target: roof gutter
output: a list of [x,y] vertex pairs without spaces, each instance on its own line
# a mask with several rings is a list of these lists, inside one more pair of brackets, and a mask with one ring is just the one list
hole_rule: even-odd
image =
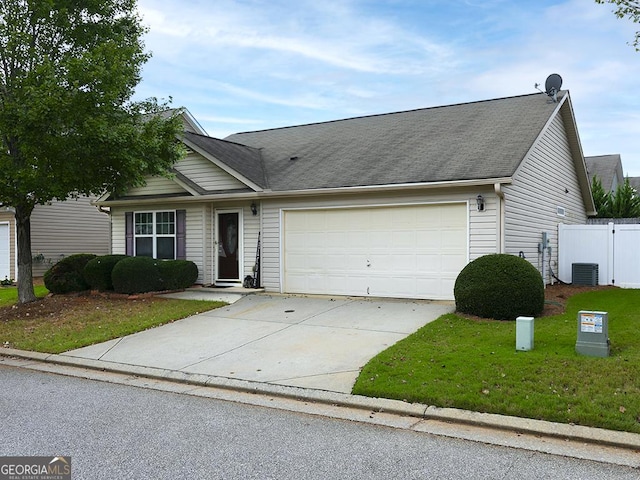
[[162,202],[181,203],[192,203],[196,202],[259,199],[271,199],[295,197],[303,197],[348,194],[377,193],[407,191],[427,190],[447,188],[459,188],[483,186],[498,184],[508,184],[512,183],[511,177],[450,181],[411,183],[349,187],[323,188],[298,190],[278,191],[267,190],[252,192],[194,195],[196,196],[156,197],[140,197],[117,200],[98,200],[92,203],[96,205],[113,206],[136,204],[150,204]]

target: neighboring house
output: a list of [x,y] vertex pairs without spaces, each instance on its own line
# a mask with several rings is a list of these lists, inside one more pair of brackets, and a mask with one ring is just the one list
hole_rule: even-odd
[[[237,285],[252,272],[260,251],[260,284],[270,292],[438,299],[453,299],[453,286],[458,273],[471,260],[486,254],[501,252],[524,256],[550,280],[549,268],[557,265],[557,224],[584,224],[594,207],[570,97],[563,90],[556,104],[543,93],[237,134],[223,140],[206,136],[187,121],[183,140],[189,153],[175,165],[172,178],[149,178],[146,186],[130,190],[124,197],[103,196],[97,204],[111,208],[113,253],[193,260],[199,268],[199,284]],[[538,252],[545,232],[551,248]]]
[[612,154],[610,155],[590,156],[585,158],[585,163],[587,168],[590,184],[593,180],[594,176],[599,179],[605,192],[615,192],[619,186],[624,184],[624,176],[620,154]]
[[15,267],[16,263],[15,252],[15,225],[13,211],[8,207],[0,205],[0,280],[15,278]]
[[[39,205],[35,207],[31,217],[31,242],[33,261],[33,276],[42,276],[48,268],[66,256],[76,253],[108,254],[110,250],[110,224],[109,215],[100,211],[91,203],[96,197],[82,197],[61,202],[55,201],[47,205]],[[10,207],[0,207],[0,279],[8,278],[17,280],[17,245],[14,212]]]
[[640,194],[640,177],[629,177],[629,182],[631,186],[635,189],[638,194]]

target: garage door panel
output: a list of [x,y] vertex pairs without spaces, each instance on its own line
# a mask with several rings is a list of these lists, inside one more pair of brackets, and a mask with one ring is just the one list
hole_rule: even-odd
[[416,232],[416,245],[421,248],[434,249],[440,249],[443,245],[442,234],[440,231],[426,230],[423,230]]
[[382,255],[375,255],[371,256],[370,261],[371,267],[367,267],[372,270],[372,274],[379,274],[383,273],[391,276],[395,276],[407,272],[415,273],[415,254],[412,252],[408,252],[402,254],[398,253]]
[[441,243],[443,247],[454,248],[458,249],[466,246],[466,239],[461,237],[459,231],[444,231],[440,232]]
[[448,273],[457,275],[466,264],[466,255],[454,254],[444,254],[440,256],[441,267],[441,273]]
[[415,248],[417,241],[417,232],[413,231],[400,231],[398,232],[393,232],[389,235],[390,234],[382,234],[380,235],[390,240],[390,248],[401,248],[406,247]]
[[428,274],[432,274],[441,272],[442,268],[442,264],[441,257],[435,253],[433,254],[422,254],[416,256],[416,269],[419,271],[424,272]]
[[404,295],[406,292],[411,291],[415,292],[416,288],[416,279],[411,277],[403,277],[399,276],[393,278],[393,280],[382,278],[380,277],[372,278],[369,284],[369,291],[366,295],[377,296],[394,296],[398,297]]
[[384,296],[392,297],[453,299],[453,284],[458,273],[466,264],[468,254],[467,225],[467,210],[465,204],[433,205],[285,211],[283,217],[283,248],[284,254],[283,291],[290,293],[305,293]]

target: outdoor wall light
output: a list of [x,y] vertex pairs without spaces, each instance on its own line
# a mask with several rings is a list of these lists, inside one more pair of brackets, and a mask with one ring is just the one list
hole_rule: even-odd
[[253,216],[256,216],[258,212],[258,210],[257,206],[255,202],[252,202],[251,206],[250,207],[251,211]]
[[483,196],[479,194],[476,198],[477,206],[477,210],[480,211],[480,212],[485,210],[485,201]]

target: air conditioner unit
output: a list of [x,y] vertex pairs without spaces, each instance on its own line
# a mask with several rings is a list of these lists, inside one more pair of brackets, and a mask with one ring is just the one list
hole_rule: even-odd
[[572,285],[581,285],[594,286],[598,285],[598,280],[599,268],[598,264],[590,263],[572,263]]

